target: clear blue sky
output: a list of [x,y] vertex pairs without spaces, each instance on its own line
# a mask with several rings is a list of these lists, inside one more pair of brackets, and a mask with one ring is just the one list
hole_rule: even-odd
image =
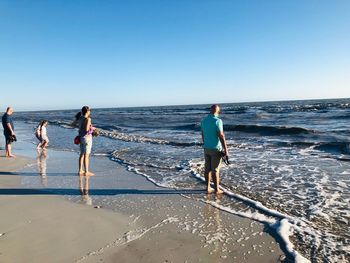
[[350,97],[350,0],[323,1],[313,0],[266,1],[258,0],[216,0],[102,1],[81,0],[33,1],[0,0],[0,86],[1,92],[0,107],[11,105],[18,110],[79,108],[85,104],[95,107],[111,107],[208,103],[298,99]]

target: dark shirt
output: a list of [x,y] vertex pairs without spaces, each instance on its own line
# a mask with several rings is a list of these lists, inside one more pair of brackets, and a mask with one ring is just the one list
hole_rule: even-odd
[[10,123],[13,131],[14,131],[14,127],[11,115],[10,115],[6,113],[2,116],[2,126],[3,124],[4,134],[6,134],[11,135],[11,131],[8,127],[7,124]]

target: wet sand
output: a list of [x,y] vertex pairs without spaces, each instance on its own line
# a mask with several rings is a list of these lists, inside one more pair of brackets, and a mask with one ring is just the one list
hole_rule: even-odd
[[[1,209],[0,228],[0,262],[4,263],[23,262],[73,262],[87,254],[91,251],[118,237],[122,237],[129,230],[136,227],[129,223],[128,217],[103,209],[98,209],[69,202],[61,197],[53,195],[37,194],[24,194],[20,185],[20,174],[13,172],[34,161],[20,157],[13,159],[9,159],[0,157],[1,176],[0,177],[0,205]],[[16,189],[9,194],[4,194],[11,190]]]
[[[40,180],[36,161],[26,161],[32,164],[28,166],[17,175],[8,173],[20,168],[7,159],[0,158],[1,175],[0,180],[0,205],[1,209],[0,230],[3,234],[0,238],[0,262],[253,262],[279,262],[285,258],[284,253],[271,235],[265,232],[265,226],[260,223],[224,212],[212,206],[210,202],[220,203],[221,199],[212,195],[206,195],[202,189],[186,190],[181,191],[157,187],[140,175],[126,171],[125,167],[104,157],[92,157],[91,166],[96,175],[89,178],[89,194],[80,196],[79,177],[68,173],[76,170],[77,154],[69,152],[63,152],[48,150],[50,158],[45,161],[47,172],[47,182],[40,187],[33,187],[31,181]],[[62,181],[77,183],[73,186],[62,186],[58,173],[62,173]]]

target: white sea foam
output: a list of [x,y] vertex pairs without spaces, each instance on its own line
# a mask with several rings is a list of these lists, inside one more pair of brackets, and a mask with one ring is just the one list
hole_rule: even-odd
[[84,256],[77,260],[76,259],[76,263],[82,262],[93,256],[96,256],[101,254],[107,249],[113,247],[117,247],[129,243],[142,237],[147,233],[155,229],[171,223],[175,223],[179,221],[179,219],[175,217],[169,217],[150,227],[144,228],[136,228],[127,232],[123,235],[123,237],[117,239],[98,249],[97,250],[88,252],[87,255]]
[[[248,218],[270,225],[270,227],[277,228],[277,232],[280,236],[284,242],[287,250],[294,258],[296,263],[306,263],[311,262],[302,256],[299,252],[295,250],[293,245],[289,238],[292,233],[292,229],[294,225],[301,225],[305,226],[307,223],[300,220],[266,207],[259,202],[250,199],[241,195],[233,193],[233,192],[223,187],[219,187],[229,196],[234,197],[251,204],[255,207],[264,212],[267,213],[268,216],[258,212],[253,213],[249,212],[236,211],[231,208],[220,205],[215,202],[207,201],[206,202],[221,210],[240,216]],[[193,175],[198,179],[205,182],[205,178],[193,171]]]
[[285,246],[288,252],[292,255],[293,255],[296,263],[309,263],[310,261],[302,256],[295,250],[293,245],[290,241],[289,238],[293,233],[293,227],[288,220],[289,219],[283,219],[279,221],[279,225],[277,228],[277,232],[285,243]]
[[149,181],[155,185],[159,187],[165,188],[169,188],[169,186],[165,184],[161,184],[159,183],[150,176],[144,173],[143,173],[133,166],[132,166],[127,163],[126,163],[122,160],[115,157],[111,157],[111,160],[117,162],[121,164],[126,165],[128,171],[130,171],[140,175],[144,177]]
[[92,156],[110,156],[110,154],[106,153],[93,153]]
[[[310,261],[302,256],[302,255],[295,250],[293,245],[288,238],[292,235],[292,228],[294,224],[291,224],[289,220],[285,218],[286,219],[278,220],[273,218],[257,212],[254,213],[237,211],[231,208],[218,204],[217,202],[205,200],[200,201],[210,204],[215,207],[223,211],[236,215],[251,219],[266,224],[275,229],[284,242],[287,250],[294,258],[296,263],[309,263]],[[236,241],[240,243],[240,239]],[[188,198],[186,195],[182,195]]]

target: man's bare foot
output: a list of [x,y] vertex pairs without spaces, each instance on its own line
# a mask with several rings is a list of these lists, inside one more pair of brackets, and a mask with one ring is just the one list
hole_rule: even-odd
[[86,171],[85,176],[94,176],[95,174],[91,172],[87,172]]
[[207,193],[209,194],[213,193],[214,190],[211,188],[207,188]]
[[86,172],[84,171],[80,171],[78,172],[79,176],[81,176]]
[[12,154],[11,154],[6,157],[10,158],[16,158],[16,156]]
[[215,191],[217,195],[219,195],[225,193],[221,190],[219,189]]

